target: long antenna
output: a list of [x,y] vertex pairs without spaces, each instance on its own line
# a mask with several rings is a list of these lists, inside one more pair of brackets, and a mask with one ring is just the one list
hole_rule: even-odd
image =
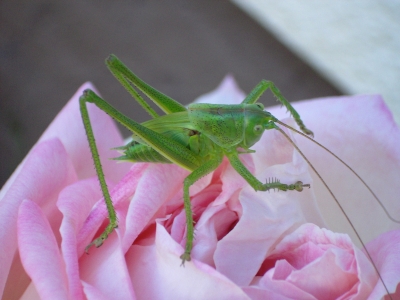
[[[293,146],[306,161],[321,181],[333,198],[349,223],[363,247],[379,278],[391,300],[392,298],[388,289],[381,275],[370,254],[361,238],[350,219],[345,212],[343,208],[331,190],[323,179],[311,163],[298,147],[282,129],[277,126],[274,128],[282,133],[285,137]],[[319,145],[320,144],[315,141],[304,134],[289,126],[279,121],[275,121],[278,123],[308,138],[313,141]],[[325,147],[321,145],[320,146],[325,149],[332,154],[341,161],[347,166],[344,162]],[[364,182],[358,175],[356,176]]]
[[391,216],[390,214],[381,201],[376,195],[373,191],[363,179],[345,162],[334,153],[330,150],[310,137],[298,130],[284,123],[279,121],[274,121],[285,127],[299,134],[313,142],[328,152],[338,160],[344,165],[357,177],[373,196],[374,197],[390,220],[396,223],[400,224],[400,220],[398,220]]

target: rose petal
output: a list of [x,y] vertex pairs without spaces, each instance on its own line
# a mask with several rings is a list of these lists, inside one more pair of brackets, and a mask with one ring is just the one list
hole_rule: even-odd
[[275,293],[274,291],[262,289],[252,286],[242,288],[251,299],[255,299],[282,300],[300,299],[305,300],[317,300],[316,298],[309,294],[295,287],[289,285],[284,281],[281,282],[282,285],[281,290],[287,291],[284,296],[282,293]]
[[[379,270],[387,288],[388,288],[390,293],[393,293],[393,299],[398,299],[395,297],[400,297],[400,289],[397,289],[397,293],[395,293],[396,289],[399,285],[400,281],[400,262],[399,258],[400,248],[400,230],[392,231],[383,234],[369,243],[367,247],[376,265]],[[368,299],[380,299],[386,294],[386,292],[380,280],[377,284]]]
[[29,200],[25,200],[21,204],[18,217],[18,241],[21,258],[22,263],[26,271],[34,283],[39,294],[42,299],[68,299],[68,289],[67,278],[65,272],[65,266],[60,254],[57,243],[47,220],[45,216],[37,204]]
[[66,267],[66,272],[68,280],[70,295],[72,299],[83,299],[83,288],[80,278],[78,257],[82,254],[78,252],[77,241],[77,235],[93,205],[102,196],[97,177],[80,181],[65,188],[60,194],[57,205],[63,215],[62,225],[61,223],[60,231],[62,238],[61,248]]
[[[214,256],[215,264],[218,271],[225,275],[239,285],[248,285],[256,274],[267,254],[270,248],[285,232],[304,222],[299,209],[293,204],[296,200],[295,192],[281,193],[280,197],[273,197],[269,194],[265,195],[257,194],[249,187],[241,191],[240,201],[243,208],[243,215],[233,230],[224,237],[218,244]],[[232,265],[232,261],[237,262]]]
[[[62,188],[76,180],[76,176],[72,166],[71,162],[68,158],[64,148],[58,139],[53,139],[38,144],[28,155],[24,164],[21,168],[21,172],[16,176],[12,184],[0,202],[0,239],[4,241],[3,247],[0,253],[0,291],[2,292],[8,276],[10,284],[17,278],[21,279],[20,266],[19,260],[13,262],[12,270],[10,266],[17,248],[17,218],[19,206],[24,199],[30,199],[46,209],[45,213],[48,217],[51,225],[57,238],[60,238],[58,230],[60,222],[60,214],[56,208],[55,202],[58,194]],[[10,286],[7,290],[4,295],[8,295],[8,292],[16,293],[16,288]],[[30,282],[26,280],[18,286],[22,292],[25,286]]]
[[[219,240],[228,233],[233,224],[238,218],[237,214],[226,207],[226,205],[220,205],[216,206],[209,206],[202,212],[200,218],[195,225],[195,237],[194,246],[191,254],[193,258],[214,267],[214,261],[213,257]],[[196,205],[196,198],[192,200],[192,206]],[[205,195],[204,191],[201,195]]]
[[[224,171],[221,172],[220,178],[223,184],[222,187],[222,191],[218,197],[215,200],[213,205],[218,205],[223,204],[227,201],[232,198],[233,194],[234,194],[239,190],[248,185],[245,179],[233,169],[232,165],[226,160],[226,166],[224,166]],[[241,155],[240,158],[242,162],[245,166],[250,172],[254,173],[254,166],[252,158],[250,155]]]
[[164,202],[173,197],[176,193],[182,189],[182,183],[188,172],[177,166],[159,165],[150,165],[148,169],[144,172],[139,181],[134,196],[131,201],[127,217],[127,230],[124,237],[124,249],[127,250],[140,233],[154,216]]
[[[296,191],[282,192],[256,192],[248,186],[241,191],[239,198],[243,208],[243,214],[235,228],[219,242],[214,256],[216,269],[239,285],[248,285],[252,280],[260,268],[271,247],[285,234],[289,231],[294,229],[302,223],[306,221],[305,216],[308,216],[308,210],[317,211],[314,198],[310,190],[306,189],[300,193]],[[310,178],[304,161],[294,159],[294,163],[273,166],[264,170],[262,174],[258,174],[260,178],[279,178],[282,183],[294,183],[299,180],[303,182],[310,182]],[[232,261],[241,262],[232,264]],[[317,218],[316,221],[321,222]]]
[[249,299],[239,287],[217,272],[212,268],[195,260],[191,262],[186,262],[184,267],[181,266],[180,254],[183,252],[183,248],[172,239],[161,224],[157,224],[156,243],[150,246],[140,246],[136,245],[132,246],[126,256],[129,270],[135,290],[136,294],[138,298],[158,299]]
[[33,285],[32,281],[26,289],[24,293],[19,299],[22,300],[40,300],[41,298],[36,289],[34,283]]
[[[319,142],[335,153],[352,167],[367,183],[378,196],[393,217],[400,219],[400,205],[398,199],[400,192],[400,186],[398,182],[400,166],[400,149],[397,144],[400,139],[400,130],[394,121],[392,115],[380,96],[372,95],[334,97],[294,103],[294,106],[300,114],[304,122],[315,133],[315,140]],[[400,228],[400,225],[390,221],[377,202],[355,176],[338,162],[328,153],[299,136],[298,141],[300,147],[330,187],[352,221],[362,238],[367,242],[378,235],[391,229]],[[351,229],[334,202],[320,181],[314,177],[314,186],[319,205],[330,228],[336,231],[349,233],[353,240],[357,239],[352,233]],[[283,116],[284,111],[272,107],[269,111],[279,118]]]
[[[120,237],[116,233],[112,233],[108,238],[104,244],[100,248],[96,248],[95,251],[91,251],[89,255],[83,255],[79,260],[80,268],[81,280],[94,288],[107,299],[135,299],[135,295],[131,283],[127,268],[125,257],[121,245]],[[123,223],[125,220],[121,220]]]
[[85,297],[86,295],[87,299],[104,300],[108,300],[109,298],[104,295],[96,288],[89,284],[85,282],[82,282],[82,284],[84,289]]
[[304,224],[292,233],[286,236],[275,248],[272,255],[267,258],[270,260],[278,259],[285,260],[291,264],[296,270],[287,274],[283,284],[279,277],[281,263],[277,262],[274,269],[269,270],[259,282],[259,286],[283,295],[299,298],[291,293],[298,291],[292,288],[292,292],[290,292],[290,285],[315,296],[318,299],[322,298],[331,299],[354,297],[355,296],[361,299],[365,299],[370,294],[373,284],[377,279],[371,264],[361,252],[355,248],[347,235],[334,233],[325,229],[321,229],[313,224]]

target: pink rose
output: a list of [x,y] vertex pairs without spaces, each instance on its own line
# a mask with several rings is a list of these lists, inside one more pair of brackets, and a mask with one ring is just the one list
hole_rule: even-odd
[[[0,236],[3,246],[0,257],[0,282],[4,298],[49,299],[259,299],[346,299],[380,299],[386,294],[369,260],[352,242],[348,236],[319,228],[328,225],[331,229],[346,230],[340,211],[329,215],[336,207],[325,189],[309,170],[307,164],[278,131],[264,132],[263,139],[255,146],[256,154],[241,154],[242,161],[259,179],[276,178],[288,184],[300,180],[313,187],[300,192],[254,192],[226,161],[213,173],[201,179],[190,189],[196,224],[196,236],[191,260],[182,267],[180,259],[185,241],[185,217],[182,198],[182,183],[188,172],[174,165],[148,164],[116,164],[106,158],[118,156],[110,148],[122,145],[122,140],[113,122],[102,112],[90,105],[90,113],[103,165],[119,219],[119,227],[99,249],[92,248],[89,255],[84,254],[84,249],[104,228],[107,222],[105,209],[80,117],[78,99],[83,89],[93,88],[86,84],[74,96],[44,134],[0,192]],[[399,189],[396,184],[400,173],[400,150],[396,143],[400,138],[399,130],[379,96],[356,96],[307,101],[295,105],[308,127],[314,131],[315,138],[350,164],[376,192],[394,217],[400,218]],[[393,293],[400,280],[400,233],[398,225],[390,221],[366,190],[353,175],[322,150],[303,138],[288,132],[319,171],[344,206],[364,240],[389,290]],[[239,103],[245,96],[228,76],[217,90],[198,99],[204,102]],[[276,108],[270,108],[271,113],[280,118],[285,116]],[[325,214],[320,215],[316,202]]]

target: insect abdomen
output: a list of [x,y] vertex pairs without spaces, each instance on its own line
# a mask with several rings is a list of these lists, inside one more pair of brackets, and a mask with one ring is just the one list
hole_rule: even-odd
[[118,160],[134,162],[143,162],[166,163],[172,163],[168,159],[161,155],[151,147],[136,142],[132,142],[132,143],[117,149],[124,150],[124,155],[115,159]]

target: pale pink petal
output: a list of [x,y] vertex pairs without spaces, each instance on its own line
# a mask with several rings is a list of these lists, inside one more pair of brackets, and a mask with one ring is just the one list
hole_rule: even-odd
[[[176,194],[182,192],[182,183],[188,172],[180,167],[169,165],[150,165],[148,169],[143,173],[141,177],[130,205],[127,217],[127,222],[126,226],[127,230],[124,236],[124,249],[128,249],[128,248],[151,220],[154,219],[157,212],[164,203],[172,198]],[[184,204],[183,203],[182,197],[180,205]]]
[[[286,236],[275,248],[269,260],[279,259],[276,263],[274,269],[269,270],[259,282],[260,287],[287,296],[295,297],[291,294],[300,290],[309,293],[317,298],[330,299],[353,297],[364,299],[370,294],[374,283],[377,279],[372,266],[365,256],[354,247],[347,235],[334,233],[325,229],[321,229],[313,224],[304,224],[291,234]],[[286,267],[285,262],[290,263],[291,268]],[[295,298],[299,298],[298,294]]]
[[[244,187],[248,185],[248,184],[244,178],[234,170],[232,166],[226,158],[226,166],[224,166],[224,169],[219,177],[222,182],[222,190],[219,196],[215,200],[213,205],[218,205],[223,204],[233,197],[233,195]],[[240,156],[242,162],[250,172],[254,173],[254,166],[252,156],[244,154]]]
[[[295,103],[294,106],[300,114],[307,127],[314,131],[315,140],[319,142],[335,153],[350,165],[367,183],[375,192],[388,210],[395,218],[400,219],[400,186],[397,181],[400,176],[400,148],[398,144],[400,137],[400,130],[394,121],[389,110],[380,96],[370,95],[333,97]],[[326,181],[344,208],[365,242],[388,230],[399,228],[399,224],[391,222],[368,191],[352,173],[345,168],[329,154],[301,137],[297,138],[300,147]],[[319,180],[314,177],[314,186],[319,205],[330,228],[336,231],[352,233],[341,213]],[[284,115],[284,111],[271,107],[270,111],[279,118]]]
[[180,254],[183,252],[183,248],[172,239],[161,224],[157,224],[156,240],[155,245],[147,246],[133,245],[126,256],[129,270],[136,294],[139,299],[245,299],[249,299],[243,291],[236,285],[220,274],[212,268],[195,260],[185,263],[185,267],[181,266]]
[[[337,256],[329,250],[318,259],[315,262],[304,267],[301,271],[292,273],[287,280],[291,282],[296,286],[313,295],[318,299],[324,298],[325,299],[336,299],[351,289],[353,285],[357,283],[357,276],[356,272],[349,272],[336,263]],[[328,281],[330,285],[326,285]]]
[[[117,231],[110,235],[106,241],[101,247],[90,250],[90,255],[82,255],[79,260],[80,270],[80,279],[93,287],[107,299],[135,299],[135,297],[128,272],[124,255],[122,251],[120,237]],[[125,222],[125,219],[120,218],[121,223]]]
[[[379,270],[387,288],[388,288],[390,293],[395,293],[397,287],[397,292],[392,299],[400,298],[400,289],[398,288],[400,281],[400,261],[399,257],[400,249],[400,230],[392,231],[383,234],[369,243],[367,247],[373,259]],[[379,280],[377,284],[369,298],[370,299],[380,299],[386,292],[381,282]]]
[[[13,282],[14,278],[20,280],[24,275],[20,273],[21,267],[19,259],[14,261],[10,271],[10,266],[17,248],[17,218],[19,206],[24,199],[30,199],[45,208],[45,214],[48,215],[49,220],[57,239],[61,238],[58,231],[61,215],[56,207],[56,201],[58,194],[64,186],[68,185],[76,180],[76,176],[63,146],[58,139],[53,139],[40,143],[30,152],[21,170],[0,202],[0,239],[4,241],[2,249],[0,252],[0,290],[2,292],[8,276],[10,277],[9,282]],[[15,287],[6,287],[6,297],[8,292],[16,293]],[[23,292],[24,284],[20,284],[19,287]],[[30,281],[25,281],[26,285]]]
[[[106,210],[98,209],[91,212],[89,216],[93,219],[100,220],[102,226],[99,229],[98,226],[93,227],[89,226],[87,220],[83,225],[79,232],[77,239],[77,253],[79,257],[79,270],[81,282],[85,282],[84,292],[88,291],[92,296],[97,294],[102,295],[107,299],[134,299],[134,295],[128,272],[127,271],[124,253],[121,246],[121,237],[125,231],[126,217],[126,213],[128,209],[127,195],[133,192],[130,190],[136,186],[135,180],[129,180],[136,176],[129,172],[116,187],[111,191],[111,196],[115,201],[115,206],[119,224],[118,228],[111,234],[101,247],[97,248],[93,247],[90,251],[90,255],[83,254],[84,247],[91,241],[84,238],[88,234],[98,236],[104,229],[107,223]],[[138,165],[138,167],[131,169],[139,171],[147,166],[145,165]],[[97,202],[98,207],[104,205]],[[79,224],[82,224],[82,220],[77,220]],[[70,269],[70,274],[76,270]],[[89,204],[88,206],[85,213],[88,213]]]
[[40,296],[37,291],[34,284],[31,282],[24,292],[24,294],[18,299],[23,300],[39,300],[41,299]]
[[[288,163],[293,161],[293,156],[294,148],[286,138],[283,134],[276,130],[271,130],[265,131],[260,141],[251,148],[257,152],[252,155],[254,161],[255,169],[256,174],[263,172],[266,168],[275,165]],[[292,132],[285,128],[282,129],[288,134],[291,139],[296,142],[299,138],[296,137]],[[295,125],[294,121],[290,118],[286,118],[281,120],[283,122],[294,127]]]
[[66,265],[66,273],[68,277],[68,281],[71,298],[76,299],[83,299],[83,290],[80,278],[79,269],[79,264],[78,260],[81,253],[78,253],[77,242],[77,235],[93,205],[102,196],[97,177],[92,179],[83,180],[67,187],[61,192],[58,200],[57,205],[63,215],[62,223],[60,227],[60,231],[62,238],[61,248],[63,257]]
[[86,296],[88,300],[108,300],[109,298],[102,294],[98,289],[83,281],[82,283],[84,290],[85,296]]
[[[263,139],[253,147],[256,153],[252,156],[256,167],[255,174],[260,180],[267,180],[276,179],[283,183],[289,184],[294,183],[299,180],[306,184],[310,184],[311,188],[305,188],[298,196],[300,208],[306,221],[316,224],[322,227],[327,227],[321,215],[314,193],[314,182],[310,176],[311,171],[303,157],[295,150],[293,146],[281,133],[276,130],[265,131]],[[291,131],[284,128],[283,129],[292,141],[296,142],[296,138]],[[285,123],[292,124],[293,119],[284,119]],[[311,192],[311,197],[306,193]],[[298,176],[304,174],[300,177]]]
[[218,243],[217,248],[214,255],[215,263],[217,270],[232,280],[237,284],[242,285],[248,285],[256,274],[270,249],[281,236],[288,231],[293,230],[302,223],[304,219],[298,206],[296,192],[280,193],[277,197],[271,195],[273,193],[256,193],[249,187],[242,190],[240,197],[240,202],[243,208],[243,214],[236,226]]
[[270,290],[267,290],[252,286],[246,287],[243,288],[244,292],[253,300],[262,300],[266,299],[271,300],[290,300],[294,299],[311,300],[317,300],[316,298],[309,294],[305,292],[291,286],[284,286],[286,282],[282,282],[282,290],[286,291],[285,296],[280,293],[276,293]]
[[[219,205],[217,206],[208,206],[202,213],[200,218],[195,225],[195,237],[194,246],[192,252],[192,257],[211,266],[215,266],[214,261],[214,254],[219,240],[227,234],[238,219],[237,214],[226,207],[226,205]],[[195,203],[196,197],[193,202],[191,203]],[[185,242],[184,238],[183,242]]]
[[[243,214],[233,230],[224,237],[218,244],[214,257],[216,269],[239,285],[246,285],[250,283],[260,268],[271,247],[286,234],[306,221],[308,210],[317,211],[314,198],[311,190],[307,188],[301,192],[294,191],[284,192],[280,191],[256,192],[248,185],[240,192],[239,197],[243,210]],[[300,159],[294,159],[293,163],[278,165],[267,168],[258,174],[259,180],[265,181],[269,178],[277,178],[283,183],[291,184],[299,180],[305,183],[310,181],[310,177],[305,166],[305,162]],[[232,265],[232,261],[240,262]]]
[[[92,208],[83,225],[80,229],[77,239],[78,245],[78,253],[81,254],[85,248],[94,238],[96,232],[106,219],[107,217],[107,209],[104,200],[101,198]],[[119,183],[111,190],[110,195],[118,213],[118,208],[123,202],[128,200],[135,192],[137,184],[148,165],[146,164],[135,164]],[[125,224],[120,224],[119,229],[125,228]]]
[[69,299],[67,278],[65,272],[65,266],[60,254],[57,243],[47,220],[45,216],[37,204],[28,200],[24,200],[21,204],[18,217],[18,241],[21,258],[22,263],[26,271],[34,283],[41,299]]

